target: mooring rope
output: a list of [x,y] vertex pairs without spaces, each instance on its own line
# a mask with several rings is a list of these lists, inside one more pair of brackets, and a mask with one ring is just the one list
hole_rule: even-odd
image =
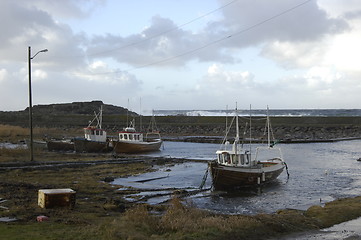
[[286,168],[287,178],[288,181],[290,175],[288,170],[288,166],[286,162],[283,162]]
[[199,187],[199,189],[202,189],[204,186],[206,182],[208,176],[209,166],[208,166],[204,175],[201,183]]

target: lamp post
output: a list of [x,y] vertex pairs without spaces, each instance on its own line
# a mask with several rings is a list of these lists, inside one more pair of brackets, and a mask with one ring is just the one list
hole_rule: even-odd
[[32,161],[34,160],[33,153],[33,133],[32,108],[32,96],[31,79],[31,60],[35,58],[37,54],[41,53],[42,52],[46,52],[49,50],[45,49],[39,51],[33,56],[31,56],[31,48],[29,45],[28,50],[28,61],[29,79],[29,116],[30,134],[30,161]]

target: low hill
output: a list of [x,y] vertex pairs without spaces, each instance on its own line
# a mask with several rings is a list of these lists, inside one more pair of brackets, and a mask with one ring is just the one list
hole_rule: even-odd
[[[103,106],[103,115],[127,115],[128,109],[122,107],[106,104],[101,101],[93,101],[89,102],[77,102],[57,104],[41,105],[33,105],[33,114],[53,114],[57,115],[62,114],[93,114],[94,111],[99,112],[100,107]],[[133,112],[128,112],[132,115],[138,115]],[[24,111],[28,113],[29,109],[27,107]]]
[[[78,102],[43,105],[33,105],[33,126],[46,127],[77,127],[87,125],[90,120],[94,117],[94,112],[98,113],[102,105],[103,107],[103,123],[106,122],[109,124],[114,125],[120,122],[124,122],[127,115],[133,117],[139,115],[125,108],[108,104],[105,104],[101,101],[92,101],[90,102]],[[0,124],[4,124],[15,125],[25,127],[29,127],[29,110],[28,106],[25,110],[19,111],[0,111]],[[105,119],[104,116],[108,116]]]

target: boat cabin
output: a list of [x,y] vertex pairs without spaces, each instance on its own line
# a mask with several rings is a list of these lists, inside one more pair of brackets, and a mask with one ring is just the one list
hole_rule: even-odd
[[128,127],[124,129],[124,131],[118,133],[119,139],[121,141],[131,141],[142,142],[143,140],[143,133],[139,132],[136,132],[135,128],[129,127]]
[[89,140],[89,141],[106,142],[107,135],[105,130],[104,132],[104,130],[92,127],[86,127],[88,128],[84,128],[84,133],[85,139]]
[[217,162],[222,165],[229,166],[252,166],[254,165],[254,161],[251,160],[251,153],[248,151],[241,151],[236,153],[232,151],[226,151],[220,150],[216,152],[217,156]]

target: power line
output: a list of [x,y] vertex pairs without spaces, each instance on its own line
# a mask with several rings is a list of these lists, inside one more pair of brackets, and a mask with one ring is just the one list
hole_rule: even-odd
[[[185,26],[197,21],[214,13],[222,9],[227,7],[232,4],[240,0],[234,0],[218,8],[206,13],[205,14],[177,26],[148,37],[138,41],[123,45],[117,48],[113,48],[108,50],[98,52],[90,54],[86,54],[86,56],[95,56],[113,52],[116,51],[129,47],[137,45],[158,37],[169,33],[176,30],[180,29]],[[78,56],[74,56],[77,57],[84,57],[84,55]]]
[[88,54],[87,56],[93,56],[100,55],[111,52],[119,50],[132,46],[137,45],[150,40],[166,34],[173,31],[180,29],[185,26],[201,19],[218,11],[232,4],[239,0],[234,0],[220,7],[205,14],[191,20],[187,22],[159,33],[144,39],[131,43],[121,46],[121,47],[108,50],[92,54]]
[[182,57],[186,55],[193,54],[193,53],[223,41],[228,40],[228,39],[244,33],[257,27],[275,19],[292,11],[314,0],[307,0],[295,6],[290,8],[270,17],[248,27],[234,33],[218,39],[214,41],[208,43],[202,46],[180,54],[158,61],[153,62],[136,67],[125,70],[109,72],[97,73],[92,73],[92,75],[111,74],[113,74],[123,72],[128,72],[147,67],[151,66],[174,60],[174,59]]

